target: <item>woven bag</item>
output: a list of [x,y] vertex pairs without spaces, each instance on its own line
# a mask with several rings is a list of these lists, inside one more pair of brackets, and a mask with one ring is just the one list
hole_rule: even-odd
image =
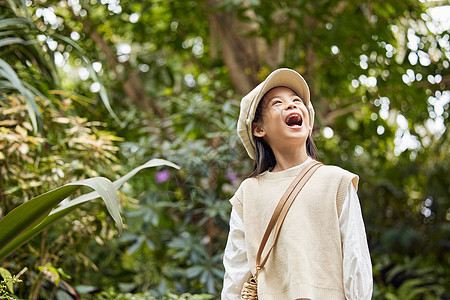
[[256,300],[258,299],[257,292],[257,279],[252,276],[249,280],[244,283],[242,288],[241,295],[241,300]]
[[[323,165],[323,164],[317,161],[313,161],[303,168],[303,169],[292,182],[280,200],[269,222],[258,250],[256,258],[256,272],[251,278],[244,283],[241,292],[241,300],[258,300],[257,290],[258,275],[267,261],[268,257],[274,246],[283,222],[290,207],[298,194],[309,179],[319,167]],[[261,256],[271,232],[276,224],[272,246],[271,246],[262,262],[261,261]]]

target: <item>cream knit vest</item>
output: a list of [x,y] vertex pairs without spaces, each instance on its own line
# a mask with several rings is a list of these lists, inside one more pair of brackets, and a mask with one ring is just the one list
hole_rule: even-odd
[[[292,205],[283,224],[275,246],[258,278],[258,296],[260,300],[269,299],[285,300],[294,299],[345,299],[343,287],[342,252],[339,224],[339,216],[348,186],[352,182],[357,188],[358,176],[336,166],[323,166],[317,170],[305,185]],[[234,196],[230,201],[244,222],[245,238],[250,269],[254,274],[256,267],[256,254],[269,220],[278,202],[289,185],[304,166],[273,173],[267,171],[256,178],[246,179],[241,185]],[[262,258],[273,243],[270,237],[262,257]]]

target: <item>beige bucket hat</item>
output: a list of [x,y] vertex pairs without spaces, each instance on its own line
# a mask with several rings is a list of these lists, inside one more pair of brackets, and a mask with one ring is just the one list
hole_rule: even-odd
[[310,93],[308,85],[302,76],[297,72],[291,69],[285,68],[280,68],[269,74],[266,79],[262,82],[245,96],[242,98],[240,106],[240,113],[237,126],[237,132],[249,156],[253,159],[255,159],[255,146],[253,140],[252,127],[252,123],[255,116],[255,112],[258,105],[263,96],[271,89],[278,86],[283,86],[288,87],[296,92],[301,97],[309,111],[311,128],[313,127],[314,119],[314,110],[310,100]]

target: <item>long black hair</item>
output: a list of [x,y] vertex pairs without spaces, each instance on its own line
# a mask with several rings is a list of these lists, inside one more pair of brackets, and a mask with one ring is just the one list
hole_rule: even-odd
[[[256,177],[264,172],[268,170],[272,170],[276,164],[276,160],[273,151],[263,138],[257,137],[252,133],[252,136],[255,147],[255,163],[253,172],[248,177]],[[316,160],[317,160],[318,156],[317,149],[311,135],[309,135],[306,142],[306,147],[307,155]],[[253,120],[253,124],[257,122],[261,119],[262,115],[262,106],[263,100],[267,94],[270,90],[261,98],[259,103],[255,112],[255,116]],[[293,90],[297,95],[301,98],[301,97],[297,92]],[[310,113],[308,108],[308,115]]]

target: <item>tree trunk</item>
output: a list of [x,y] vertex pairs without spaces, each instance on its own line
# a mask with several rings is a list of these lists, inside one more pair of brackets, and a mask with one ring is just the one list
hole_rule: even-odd
[[[252,36],[252,32],[257,32],[259,28],[259,24],[255,21],[255,14],[253,10],[247,8],[246,15],[251,21],[249,22],[243,22],[239,20],[235,12],[214,11],[210,18],[211,55],[215,58],[218,52],[219,52],[229,72],[230,78],[234,88],[238,94],[246,94],[252,89],[261,81],[259,76],[263,66],[268,66],[272,69],[278,67],[283,60],[284,56],[284,38],[276,39],[271,46],[262,38]],[[216,7],[220,0],[208,0],[206,4],[209,7]],[[242,5],[248,6],[245,0]]]

